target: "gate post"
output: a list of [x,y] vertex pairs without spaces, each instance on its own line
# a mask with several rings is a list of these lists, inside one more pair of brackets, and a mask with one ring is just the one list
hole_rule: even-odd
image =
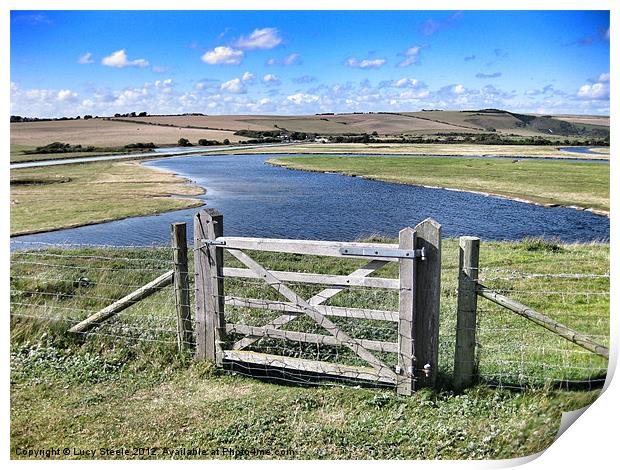
[[[411,395],[415,388],[416,366],[416,360],[414,346],[414,332],[416,288],[416,266],[417,260],[413,258],[399,258],[399,280],[400,284],[399,293],[398,354],[397,383],[397,394]],[[399,232],[399,250],[414,250],[416,243],[416,233],[414,229],[407,227]]]
[[225,335],[224,308],[223,252],[212,245],[205,245],[204,240],[213,240],[223,235],[223,217],[216,209],[208,208],[198,212],[194,219],[195,266],[196,282],[196,340],[197,344],[196,357],[198,359],[215,361],[217,365],[221,366],[223,361],[222,344]]
[[441,287],[441,225],[431,218],[427,218],[415,227],[416,235],[415,249],[425,249],[425,260],[416,262],[416,272],[415,303],[416,307],[414,319],[413,332],[414,349],[416,361],[416,388],[429,387],[434,387],[436,383],[438,368],[439,327]]
[[186,228],[186,223],[175,223],[171,225],[174,269],[173,279],[174,283],[175,300],[177,316],[177,337],[178,347],[180,351],[190,350],[193,340],[191,315],[190,306],[189,278],[188,265],[188,258]]
[[454,387],[458,392],[472,384],[475,372],[475,358],[477,295],[476,289],[479,272],[479,249],[480,239],[475,237],[465,237],[459,237],[459,264],[457,310],[456,341],[454,363]]

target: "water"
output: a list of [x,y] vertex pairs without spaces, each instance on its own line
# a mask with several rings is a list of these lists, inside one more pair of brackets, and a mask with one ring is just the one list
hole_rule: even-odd
[[567,152],[584,154],[593,155],[606,155],[598,152],[595,152],[594,149],[607,148],[605,147],[566,147],[564,148],[560,148],[559,150],[563,152]]
[[[373,181],[333,174],[303,172],[270,166],[264,163],[269,155],[197,155],[175,157],[147,162],[147,166],[168,170],[190,179],[208,191],[201,197],[207,206],[216,208],[224,214],[225,235],[237,236],[337,240],[344,241],[379,233],[395,237],[404,226],[413,226],[430,216],[442,224],[444,236],[453,237],[464,235],[478,236],[485,240],[517,240],[529,236],[557,237],[566,242],[605,241],[609,239],[609,218],[567,208],[549,208],[476,194]],[[192,233],[192,218],[198,209],[190,209],[152,216],[138,217],[106,223],[14,238],[18,242],[72,243],[115,245],[169,244],[170,224],[174,222],[188,222],[188,234]],[[12,248],[26,246],[19,243]]]

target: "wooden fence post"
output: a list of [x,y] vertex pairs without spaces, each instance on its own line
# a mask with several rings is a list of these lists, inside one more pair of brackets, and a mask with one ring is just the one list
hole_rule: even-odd
[[215,209],[209,208],[199,211],[196,215],[194,221],[195,264],[196,280],[196,338],[197,346],[196,355],[197,359],[213,360],[221,367],[223,360],[222,345],[225,335],[224,310],[223,252],[212,245],[207,247],[202,240],[213,240],[223,235],[223,216]]
[[175,223],[171,225],[171,235],[173,252],[174,272],[173,276],[177,317],[177,337],[178,347],[180,351],[189,350],[193,342],[192,325],[190,306],[189,275],[188,268],[187,234],[185,223]]
[[425,260],[418,260],[416,264],[416,306],[413,330],[414,351],[417,364],[416,383],[416,388],[427,387],[434,387],[437,379],[438,361],[439,325],[441,286],[441,225],[430,217],[415,227],[416,235],[415,249],[425,249]]
[[463,236],[459,240],[459,269],[458,286],[456,340],[454,366],[454,388],[459,391],[471,385],[474,379],[476,366],[475,355],[477,296],[477,281],[479,273],[479,254],[480,238]]
[[[398,359],[397,394],[411,395],[415,388],[416,366],[416,361],[414,347],[414,328],[416,301],[416,266],[417,260],[413,258],[400,258],[399,263],[399,274],[400,288],[399,292]],[[399,249],[410,250],[415,249],[416,231],[409,227],[399,231]]]

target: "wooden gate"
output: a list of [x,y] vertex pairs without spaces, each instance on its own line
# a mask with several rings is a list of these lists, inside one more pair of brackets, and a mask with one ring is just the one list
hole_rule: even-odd
[[[223,217],[215,208],[199,211],[194,221],[196,293],[196,358],[203,360],[212,360],[221,367],[225,361],[312,373],[395,385],[398,393],[409,395],[416,388],[435,385],[437,373],[441,244],[440,225],[428,218],[413,229],[405,228],[399,232],[399,245],[237,237],[224,237]],[[366,259],[368,263],[347,275],[318,274],[269,270],[247,254],[245,250]],[[245,350],[261,338],[267,338],[346,347],[368,366],[362,367],[255,352]],[[399,290],[399,310],[395,311],[329,306],[326,301],[350,286]],[[398,341],[393,343],[352,337],[328,317],[341,317],[389,321],[398,323]],[[224,295],[224,278],[238,278],[262,280],[287,300],[279,301]],[[226,305],[283,312],[263,326],[251,326],[226,322]],[[309,317],[329,334],[306,333],[282,328],[301,315]],[[297,294],[286,282],[326,285],[325,289],[307,299]],[[389,262],[399,262],[399,279],[369,276]],[[397,364],[388,364],[371,351],[397,353]],[[245,267],[224,267],[224,249]],[[228,339],[233,334],[244,336],[235,342]]]

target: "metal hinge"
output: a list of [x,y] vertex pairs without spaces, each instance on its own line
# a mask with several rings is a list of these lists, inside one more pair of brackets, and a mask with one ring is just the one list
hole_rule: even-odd
[[365,247],[350,247],[346,248],[342,247],[339,251],[341,255],[360,256],[390,258],[418,258],[423,261],[426,259],[426,251],[424,247],[410,250],[376,247],[371,248]]
[[215,240],[207,239],[202,239],[201,242],[202,242],[204,246],[224,246],[226,245],[226,241]]

